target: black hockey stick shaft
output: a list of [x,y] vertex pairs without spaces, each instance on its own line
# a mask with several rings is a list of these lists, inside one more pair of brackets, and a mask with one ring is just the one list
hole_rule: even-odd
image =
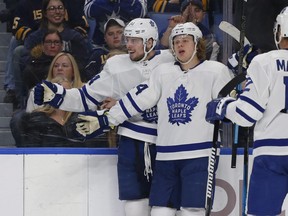
[[[244,50],[245,33],[246,27],[246,22],[247,0],[243,0],[242,5],[241,18],[240,37],[239,41],[240,45],[239,53],[238,68],[238,74],[243,74],[243,69],[242,64],[243,66]],[[239,136],[238,138],[239,132],[239,126],[235,124],[234,127],[234,142],[232,146],[232,153],[231,164],[231,168],[236,168],[237,156],[237,151]],[[238,84],[237,88],[237,92],[241,90],[241,84]]]
[[206,196],[206,207],[205,216],[210,216],[212,208],[213,202],[213,190],[215,182],[215,170],[218,142],[218,135],[220,123],[220,121],[215,121],[214,123],[213,140],[213,144],[211,150],[211,154],[209,158],[208,171],[208,178]]
[[[212,207],[213,203],[213,190],[215,182],[215,168],[217,152],[218,144],[218,136],[220,124],[220,121],[215,121],[214,124],[213,136],[211,154],[209,160],[208,173],[208,177],[206,195],[206,207],[205,216],[210,216],[211,214]],[[223,87],[220,91],[218,95],[218,97],[222,97],[227,95],[240,83],[244,81],[246,76],[243,72],[235,77]]]
[[[214,194],[213,191],[216,179],[215,169],[217,152],[218,144],[218,136],[220,124],[220,121],[215,121],[214,125],[213,136],[212,146],[211,153],[209,160],[208,173],[208,178],[206,196],[206,207],[205,216],[210,216],[211,214],[213,202],[213,198]],[[244,81],[246,76],[243,72],[242,63],[243,65],[244,38],[245,39],[246,17],[246,7],[247,0],[243,0],[243,5],[242,10],[240,38],[240,48],[239,52],[238,71],[238,75],[235,77],[223,87],[220,91],[218,95],[218,97],[222,97],[228,95],[235,87],[235,86],[239,85]],[[237,150],[236,148],[236,154],[234,155],[237,155]]]
[[[249,145],[248,138],[244,147],[244,151],[243,170],[243,177],[242,196],[242,216],[246,216],[246,200],[248,188],[248,171],[249,151],[248,153],[249,147]],[[246,25],[246,21],[247,1],[249,0],[243,0],[242,14],[241,19],[240,39],[239,62],[238,63],[238,69],[239,73],[243,74],[243,69],[242,65],[243,61],[244,43],[245,33]],[[237,151],[236,149],[236,154],[234,155],[237,155]]]

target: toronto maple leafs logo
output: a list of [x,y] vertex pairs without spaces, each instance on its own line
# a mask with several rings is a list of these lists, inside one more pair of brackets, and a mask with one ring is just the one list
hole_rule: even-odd
[[157,106],[155,106],[151,108],[144,111],[142,115],[143,120],[150,123],[157,123],[158,119],[157,108]]
[[169,97],[167,100],[167,104],[169,113],[169,121],[170,123],[180,125],[180,123],[185,124],[191,121],[192,112],[197,105],[199,101],[198,98],[193,97],[191,98],[187,98],[188,94],[187,91],[183,85],[179,86],[174,95],[174,99]]

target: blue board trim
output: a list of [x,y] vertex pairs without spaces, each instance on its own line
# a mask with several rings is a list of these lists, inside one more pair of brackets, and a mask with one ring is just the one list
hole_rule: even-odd
[[[85,155],[117,155],[117,149],[115,148],[46,148],[42,147],[44,148],[0,148],[0,155],[8,155],[29,154],[67,154],[67,155],[71,154],[80,155],[80,154]],[[221,148],[221,150],[220,154],[223,155],[231,155],[231,148]],[[243,155],[244,151],[244,149],[242,148],[238,148],[237,153],[239,155]],[[252,153],[252,149],[250,147],[249,151],[249,155],[253,154]]]

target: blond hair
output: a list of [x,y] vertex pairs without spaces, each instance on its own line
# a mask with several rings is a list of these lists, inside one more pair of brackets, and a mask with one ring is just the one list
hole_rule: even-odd
[[73,73],[73,79],[72,88],[81,88],[84,84],[81,80],[81,78],[79,68],[74,57],[71,54],[63,52],[61,52],[55,56],[52,61],[50,65],[50,67],[48,73],[47,80],[51,82],[54,77],[53,76],[53,68],[56,61],[59,57],[66,56],[68,57],[72,65]]

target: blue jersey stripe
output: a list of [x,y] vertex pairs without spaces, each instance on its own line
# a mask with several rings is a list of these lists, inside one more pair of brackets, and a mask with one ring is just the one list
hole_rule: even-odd
[[130,93],[128,91],[127,97],[131,103],[133,107],[134,107],[137,112],[143,112],[137,105],[133,99]]
[[81,88],[86,98],[87,98],[93,103],[96,105],[100,105],[100,102],[93,98],[87,91],[87,89],[85,85]]
[[[180,145],[166,146],[156,146],[157,152],[166,153],[172,152],[189,151],[198,150],[207,149],[212,147],[212,142],[205,142],[203,143],[184,144]],[[219,146],[219,143],[218,144]]]
[[241,116],[248,121],[252,123],[255,123],[257,121],[255,120],[249,116],[241,110],[238,108],[236,108],[236,112]]
[[80,88],[79,90],[80,94],[82,103],[84,107],[85,111],[87,111],[89,109],[85,99],[85,94],[84,96],[83,90],[82,92]]
[[269,146],[269,147],[273,146],[274,147],[286,147],[284,146],[288,147],[288,139],[265,139],[263,140],[259,140],[255,141],[253,145],[254,149],[258,148],[259,147]]
[[126,121],[121,124],[121,127],[124,127],[139,133],[141,133],[149,135],[157,136],[157,129],[153,128],[143,127],[145,126],[136,125],[130,122]]
[[257,103],[253,100],[245,96],[241,95],[240,94],[240,99],[250,104],[258,110],[263,113],[265,110],[264,108],[263,108]]
[[124,104],[122,100],[121,101],[120,99],[119,104],[124,113],[127,117],[127,118],[131,118],[132,117],[129,113]]

